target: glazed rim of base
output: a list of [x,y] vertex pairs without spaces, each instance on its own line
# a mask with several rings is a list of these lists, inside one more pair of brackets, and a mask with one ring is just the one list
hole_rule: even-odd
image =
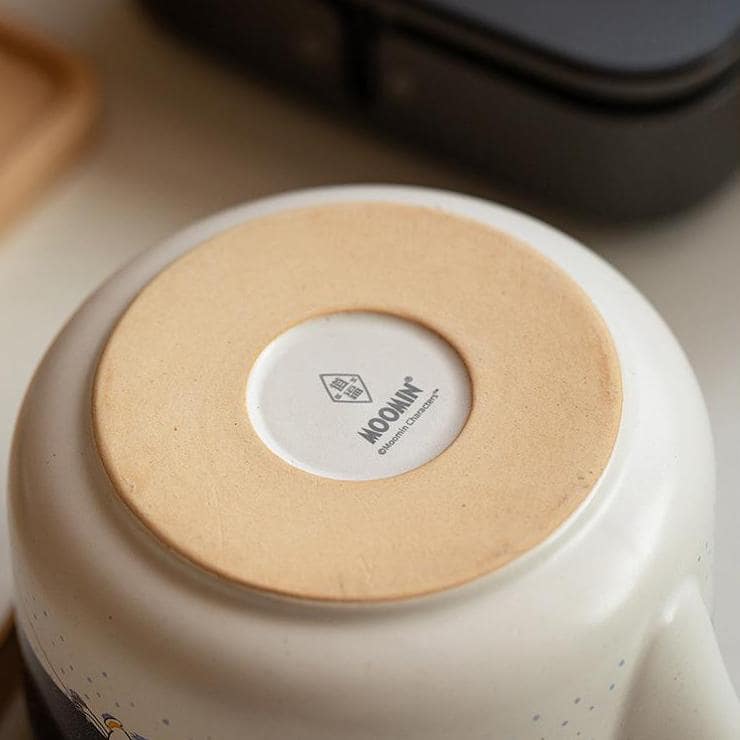
[[[273,593],[314,600],[379,601],[403,599],[444,590],[497,570],[544,541],[575,512],[592,490],[611,456],[623,407],[619,364],[609,331],[585,292],[561,269],[530,246],[475,220],[424,207],[378,202],[348,202],[290,210],[249,220],[202,243],[169,265],[143,288],[119,320],[102,353],[93,385],[92,412],[96,447],[115,491],[141,522],[169,547],[206,570],[230,581]],[[267,345],[290,329],[316,317],[360,311],[396,317],[432,330],[456,351],[467,369],[472,393],[468,417],[450,444],[430,459],[398,475],[370,480],[337,479],[302,470],[268,448],[249,420],[246,398],[249,373]],[[316,374],[318,359],[306,357],[306,373],[329,404],[320,374],[361,376],[363,367],[333,367]],[[378,389],[383,403],[397,388]],[[305,434],[322,434],[308,421]]]

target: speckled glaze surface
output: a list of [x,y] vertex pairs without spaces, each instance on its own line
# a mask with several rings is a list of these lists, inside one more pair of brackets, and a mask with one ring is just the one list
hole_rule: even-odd
[[[300,740],[563,740],[568,737],[601,740],[731,740],[740,736],[740,710],[715,643],[710,620],[714,466],[711,436],[701,395],[686,359],[665,325],[635,289],[600,259],[564,235],[528,217],[482,201],[448,193],[410,188],[360,186],[299,192],[236,208],[196,225],[134,261],[89,299],[55,342],[33,380],[19,419],[11,465],[10,523],[16,585],[17,624],[27,644],[30,670],[47,676],[57,699],[46,699],[57,714],[64,737],[158,738]],[[585,289],[611,331],[622,371],[623,403],[621,423],[611,461],[587,500],[551,538],[495,573],[438,594],[390,604],[331,604],[267,596],[201,572],[161,546],[114,496],[95,449],[90,428],[90,392],[98,355],[118,317],[138,291],[171,261],[206,238],[243,221],[285,209],[337,202],[371,200],[425,205],[464,215],[513,234],[556,262]]]

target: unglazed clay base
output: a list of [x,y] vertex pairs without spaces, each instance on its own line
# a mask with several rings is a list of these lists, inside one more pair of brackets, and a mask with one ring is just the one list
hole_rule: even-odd
[[479,223],[431,209],[374,202],[339,204],[285,212],[253,220],[207,241],[168,267],[139,294],[117,324],[101,356],[93,392],[93,425],[99,453],[115,489],[126,504],[166,544],[205,569],[236,582],[272,592],[313,599],[370,601],[405,598],[452,587],[497,569],[541,543],[580,506],[604,470],[616,438],[621,408],[620,370],[607,328],[583,291],[555,265],[528,246]]

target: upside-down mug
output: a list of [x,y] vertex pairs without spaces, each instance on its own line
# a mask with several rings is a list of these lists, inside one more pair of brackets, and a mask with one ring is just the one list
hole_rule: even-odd
[[525,215],[471,197],[417,188],[352,186],[305,191],[242,205],[197,224],[136,259],[89,298],[54,342],[31,383],[17,424],[10,478],[10,517],[18,627],[40,730],[61,738],[328,740],[734,740],[740,736],[740,710],[710,623],[714,464],[708,416],[689,364],[666,326],[632,286],[599,258],[563,234]]

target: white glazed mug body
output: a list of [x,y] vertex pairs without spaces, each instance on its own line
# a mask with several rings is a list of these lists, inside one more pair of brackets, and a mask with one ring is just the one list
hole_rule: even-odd
[[[421,188],[347,187],[300,192],[239,207],[202,222],[142,256],[111,279],[78,312],[49,351],[33,381],[20,416],[11,464],[11,530],[17,591],[17,621],[31,667],[46,674],[63,698],[75,700],[99,735],[117,731],[149,738],[371,739],[444,740],[591,738],[606,740],[731,739],[740,736],[740,709],[717,649],[708,616],[715,476],[711,436],[701,395],[685,357],[665,325],[634,288],[598,258],[562,234],[524,215],[475,199]],[[583,506],[545,542],[498,571],[446,592],[395,603],[364,605],[318,603],[268,596],[222,581],[193,567],[155,541],[117,498],[97,456],[91,432],[90,396],[97,358],[116,321],[142,287],[173,260],[214,234],[241,222],[286,209],[349,201],[387,201],[438,208],[506,230],[550,258],[586,290],[612,335],[620,363],[624,395],[621,425],[609,465]]]

